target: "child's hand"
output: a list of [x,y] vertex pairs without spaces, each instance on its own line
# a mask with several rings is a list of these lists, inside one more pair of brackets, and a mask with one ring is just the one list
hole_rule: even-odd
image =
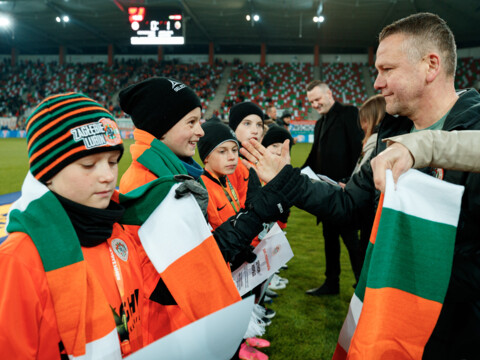
[[281,155],[279,156],[270,152],[257,141],[251,138],[248,142],[242,142],[242,147],[240,150],[241,154],[249,161],[242,160],[246,167],[249,168],[254,167],[260,179],[267,183],[273,179],[284,167],[285,165],[290,164],[289,144],[289,140],[287,140],[283,143]]

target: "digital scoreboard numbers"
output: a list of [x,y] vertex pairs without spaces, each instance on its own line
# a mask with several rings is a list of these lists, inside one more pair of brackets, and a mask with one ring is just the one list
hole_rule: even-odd
[[169,11],[153,9],[146,7],[129,7],[128,10],[130,26],[134,34],[130,38],[131,45],[182,45],[185,43],[183,17],[178,10]]

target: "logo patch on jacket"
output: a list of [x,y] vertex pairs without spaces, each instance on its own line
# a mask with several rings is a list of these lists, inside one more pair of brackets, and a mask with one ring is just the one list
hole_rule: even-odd
[[128,248],[126,244],[123,240],[117,238],[112,240],[111,245],[112,248],[115,253],[121,260],[126,261],[128,260]]
[[219,208],[220,207],[217,207],[217,211],[220,211],[225,208],[226,204],[225,205]]
[[438,179],[443,180],[444,178],[445,172],[443,168],[431,168],[430,171],[430,175]]

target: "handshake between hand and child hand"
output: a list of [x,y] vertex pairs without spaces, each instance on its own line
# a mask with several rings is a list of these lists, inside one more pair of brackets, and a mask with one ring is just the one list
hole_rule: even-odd
[[287,140],[283,143],[282,148],[281,155],[279,156],[270,152],[255,139],[249,139],[251,140],[242,142],[242,147],[239,152],[246,158],[241,160],[249,170],[252,166],[256,171],[259,178],[266,183],[272,180],[286,165],[290,164],[289,140]]

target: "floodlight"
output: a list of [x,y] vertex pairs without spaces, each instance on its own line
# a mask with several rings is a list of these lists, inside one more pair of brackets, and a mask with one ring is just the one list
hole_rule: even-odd
[[249,21],[251,20],[251,18],[249,14],[246,15],[246,20]]
[[61,21],[61,19],[58,15],[56,18],[56,22],[60,23]]
[[4,15],[0,16],[0,27],[1,27],[5,28],[10,26],[11,25],[11,21],[9,17],[7,16],[2,16]]
[[70,19],[69,18],[67,15],[64,15],[62,19],[65,23],[69,22]]
[[255,14],[253,17],[254,21],[258,22],[260,19],[259,15]]

